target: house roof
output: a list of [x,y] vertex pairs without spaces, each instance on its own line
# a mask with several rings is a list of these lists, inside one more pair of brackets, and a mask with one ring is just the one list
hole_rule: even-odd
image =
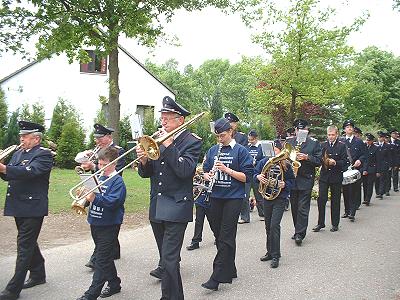
[[[160,83],[174,95],[175,95],[175,92],[167,85],[163,82],[154,74],[149,70],[136,58],[126,49],[120,45],[118,43],[118,48],[130,58],[138,65],[150,75]],[[41,60],[34,60],[21,68],[1,79],[0,80],[0,85],[22,72],[28,69],[34,65],[41,62],[39,61]]]

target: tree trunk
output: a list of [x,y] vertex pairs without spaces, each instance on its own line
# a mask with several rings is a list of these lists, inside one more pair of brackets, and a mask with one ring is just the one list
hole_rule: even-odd
[[292,89],[291,96],[291,101],[289,113],[289,121],[291,124],[294,122],[296,115],[295,117],[296,109],[296,105],[297,91],[294,89]]
[[120,96],[119,81],[119,77],[118,54],[118,38],[117,36],[113,42],[116,48],[112,50],[109,56],[109,63],[108,67],[109,73],[109,106],[108,104],[109,111],[108,126],[112,127],[115,130],[113,136],[114,143],[119,144],[119,133],[120,109],[119,94]]

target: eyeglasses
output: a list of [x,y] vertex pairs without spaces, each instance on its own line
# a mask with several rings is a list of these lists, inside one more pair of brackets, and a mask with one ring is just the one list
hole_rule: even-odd
[[168,122],[172,120],[172,119],[176,119],[180,118],[179,116],[176,116],[172,117],[162,117],[160,118],[161,122]]

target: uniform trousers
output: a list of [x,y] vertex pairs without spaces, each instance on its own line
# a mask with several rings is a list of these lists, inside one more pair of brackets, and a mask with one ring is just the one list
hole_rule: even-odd
[[254,196],[256,200],[256,204],[259,217],[264,217],[263,204],[264,200],[262,196],[259,191],[259,185],[252,177],[251,186],[252,191],[253,189]]
[[318,225],[325,226],[325,218],[326,204],[328,200],[328,189],[331,193],[331,202],[330,206],[331,212],[331,222],[332,226],[338,226],[340,218],[340,204],[342,184],[340,183],[330,183],[319,181],[319,185],[318,208]]
[[96,255],[95,266],[91,285],[85,293],[85,295],[89,300],[96,299],[100,296],[103,286],[107,282],[111,290],[120,289],[121,279],[117,276],[117,272],[112,254],[112,250],[118,237],[120,225],[109,225],[103,226],[91,225],[91,234],[96,246]]
[[310,208],[311,194],[311,189],[309,190],[291,190],[290,198],[292,217],[295,229],[295,235],[300,235],[303,239],[305,238],[308,225],[308,220]]
[[180,264],[181,258],[180,254],[183,242],[185,231],[187,226],[187,222],[182,223],[163,221],[159,223],[155,222],[151,222],[152,229],[156,240],[160,255],[160,260],[159,264],[163,270],[161,282],[162,300],[180,300],[184,299],[183,287],[180,272]]
[[[115,244],[113,248],[112,249],[112,255],[113,259],[119,259],[120,257],[120,244],[118,238],[117,238],[115,242]],[[93,252],[91,258],[90,256],[90,261],[94,264],[96,259],[96,246]],[[119,224],[118,233],[119,235],[120,226]]]
[[355,216],[356,212],[356,209],[360,206],[361,200],[361,179],[354,183],[346,185],[343,185],[343,196],[344,200],[345,212],[346,214],[351,216]]
[[387,171],[384,176],[385,176],[385,180],[384,187],[385,193],[389,193],[391,186],[391,179],[392,171],[391,169]]
[[396,168],[392,168],[392,173],[393,187],[394,191],[398,191],[399,189],[399,169],[397,166]]
[[208,222],[210,223],[210,216],[209,209],[199,205],[196,205],[195,227],[194,231],[194,235],[192,239],[192,243],[198,243],[202,241],[202,235],[205,217],[207,217]]
[[245,196],[242,202],[242,205],[240,213],[240,218],[246,222],[250,222],[250,207],[249,200],[251,188],[251,183],[245,183]]
[[286,198],[282,198],[278,196],[275,200],[264,200],[264,206],[263,204],[264,212],[264,218],[266,234],[266,245],[267,253],[273,258],[281,258],[280,245],[280,239],[281,227],[280,225],[285,208],[287,200]]
[[363,196],[364,202],[370,203],[373,192],[373,188],[376,177],[376,173],[370,173],[367,175],[363,175],[362,178],[363,192]]
[[221,283],[231,283],[233,278],[237,278],[237,272],[235,264],[236,244],[237,222],[240,212],[242,204],[242,198],[238,199],[231,199],[211,198],[211,206],[210,210],[211,220],[211,228],[217,242],[217,253],[214,259],[213,266],[213,271],[211,278]]
[[389,171],[384,171],[380,173],[380,176],[376,178],[375,185],[375,189],[376,195],[383,195],[387,192],[386,191],[388,184],[388,172],[391,172]]
[[14,294],[19,295],[23,286],[27,272],[30,271],[30,275],[29,277],[35,280],[41,280],[46,278],[45,272],[44,259],[40,251],[37,241],[40,232],[44,217],[15,217],[15,222],[18,230],[17,243],[17,255],[15,271],[14,275],[6,286],[6,290]]

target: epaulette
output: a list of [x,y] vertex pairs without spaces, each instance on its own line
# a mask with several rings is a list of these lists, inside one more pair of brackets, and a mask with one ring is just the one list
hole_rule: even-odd
[[343,141],[338,140],[338,143],[345,144]]
[[114,148],[121,149],[122,147],[117,145],[113,145]]
[[308,137],[313,141],[317,141],[318,140],[313,137]]
[[201,140],[203,139],[194,133],[191,133],[196,139]]
[[44,147],[40,147],[41,150],[46,150],[51,152],[51,149]]
[[241,132],[237,132],[243,135],[245,135],[245,133]]

